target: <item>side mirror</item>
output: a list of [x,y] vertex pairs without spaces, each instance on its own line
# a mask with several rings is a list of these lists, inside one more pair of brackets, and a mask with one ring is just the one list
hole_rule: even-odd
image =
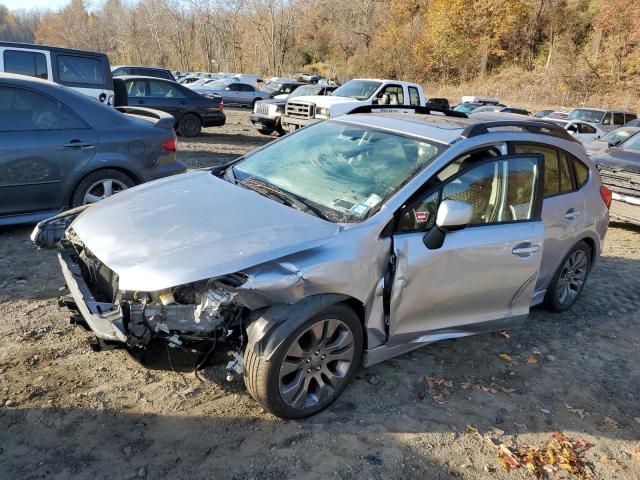
[[444,200],[439,206],[436,218],[436,225],[441,228],[462,227],[469,224],[473,215],[473,209],[471,205],[464,202],[452,200]]
[[226,87],[225,90],[226,91],[230,91],[231,90],[230,87]]
[[473,214],[473,210],[472,206],[464,202],[449,200],[445,200],[439,206],[436,218],[435,226],[424,236],[423,241],[427,248],[432,249],[438,249],[442,247],[447,232],[447,228],[460,228],[469,224]]

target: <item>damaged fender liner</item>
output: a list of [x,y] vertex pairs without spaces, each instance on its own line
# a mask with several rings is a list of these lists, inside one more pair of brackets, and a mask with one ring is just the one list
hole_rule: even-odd
[[274,352],[294,330],[311,317],[319,313],[327,307],[349,299],[349,296],[342,294],[320,294],[304,298],[293,304],[279,304],[260,311],[258,318],[252,321],[247,328],[248,345],[252,345],[255,352],[269,362]]
[[66,283],[75,302],[77,308],[88,325],[98,338],[111,341],[126,342],[127,338],[123,323],[122,313],[114,304],[99,302],[94,298],[81,274],[79,265],[73,261],[72,254],[76,254],[69,248],[65,248],[58,251],[58,257]]

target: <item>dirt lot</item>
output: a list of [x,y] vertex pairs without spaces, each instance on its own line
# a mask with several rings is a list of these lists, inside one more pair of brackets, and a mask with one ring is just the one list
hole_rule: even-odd
[[[211,367],[197,375],[143,369],[123,349],[94,353],[88,343],[90,334],[69,323],[68,315],[57,308],[56,300],[63,283],[53,251],[36,251],[27,239],[30,227],[0,229],[0,479],[28,478],[85,479],[108,478],[188,478],[245,479],[331,478],[512,479],[535,478],[522,468],[508,471],[499,465],[496,445],[544,447],[556,430],[592,445],[582,456],[597,479],[638,479],[640,473],[640,230],[615,226],[609,232],[603,258],[594,269],[580,302],[564,315],[534,309],[527,328],[438,343],[361,372],[342,397],[326,411],[305,421],[283,421],[266,414],[249,396],[240,382],[226,383],[222,368]],[[232,158],[264,143],[248,122],[248,113],[229,112],[228,125],[221,129],[209,129],[201,139],[180,142],[180,155],[194,168]],[[550,478],[568,478],[553,473]]]

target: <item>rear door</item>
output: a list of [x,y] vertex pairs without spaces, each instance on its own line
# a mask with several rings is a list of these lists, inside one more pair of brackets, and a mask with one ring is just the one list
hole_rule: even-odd
[[559,263],[568,251],[575,243],[575,239],[585,224],[585,198],[579,190],[574,177],[572,162],[573,158],[569,153],[540,144],[528,143],[515,143],[510,146],[512,151],[519,154],[536,153],[544,155],[545,161],[544,186],[544,196],[542,216],[545,228],[545,246],[537,286],[538,290],[545,289],[554,273]]
[[69,193],[65,187],[78,171],[91,159],[98,147],[98,138],[94,130],[57,100],[32,90],[12,87],[0,87],[0,215],[56,210],[63,207]]
[[[463,169],[435,187],[403,211],[394,236],[395,271],[391,287],[389,306],[389,344],[396,345],[411,342],[427,342],[442,338],[501,328],[527,316],[539,270],[545,230],[541,218],[544,160],[541,155],[525,154],[497,157],[483,160]],[[468,226],[447,232],[442,247],[431,250],[425,244],[425,235],[433,228],[438,205],[443,200],[457,200],[473,205],[473,216]]]
[[230,83],[221,94],[223,96],[223,100],[225,104],[238,104],[242,103],[241,100],[240,84],[236,83]]
[[171,114],[178,120],[182,112],[186,108],[187,102],[186,97],[178,87],[171,83],[160,80],[148,80],[148,84],[149,88],[146,92],[145,99],[146,105],[150,108],[161,110]]

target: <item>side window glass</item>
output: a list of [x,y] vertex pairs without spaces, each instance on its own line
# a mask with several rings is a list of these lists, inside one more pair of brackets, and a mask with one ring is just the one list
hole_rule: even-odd
[[616,125],[622,125],[625,123],[624,120],[624,114],[622,113],[614,113],[613,116],[613,123]]
[[158,98],[184,98],[184,95],[174,85],[164,82],[154,81],[150,81],[150,96]]
[[86,124],[81,120],[72,112],[64,106],[60,106],[60,129],[83,129],[88,128]]
[[634,114],[625,114],[625,123],[636,119],[638,117]]
[[129,97],[146,97],[146,80],[134,80],[130,82],[129,81],[127,89]]
[[[560,189],[560,193],[566,193],[570,192],[574,190],[572,182],[569,162],[566,155],[562,152],[559,152],[559,171]],[[545,171],[546,169],[546,161],[545,163]],[[546,180],[546,174],[545,177]]]
[[545,160],[544,185],[544,196],[547,197],[557,195],[561,190],[561,177],[558,153],[555,149],[536,145],[521,145],[515,144],[514,149],[515,153],[535,153],[542,154]]
[[606,113],[604,117],[603,116],[602,124],[607,125],[611,125],[612,123],[612,113],[608,112],[610,113]]
[[433,226],[437,212],[437,208],[441,201],[452,200],[469,204],[474,211],[469,225],[476,225],[529,220],[533,217],[536,181],[539,169],[537,158],[531,157],[483,162],[476,166],[466,169],[445,182],[441,188],[429,194],[404,214],[399,223],[399,231],[427,230]]
[[577,187],[582,188],[587,182],[589,178],[589,169],[586,165],[576,158],[572,156],[576,177]]
[[592,134],[596,133],[596,129],[592,126],[584,123],[580,123],[579,125],[578,123],[579,129],[579,133],[586,134]]
[[100,85],[104,85],[104,79],[102,63],[98,59],[77,56],[65,55],[58,55],[57,60],[59,80],[63,83]]
[[60,129],[60,105],[53,100],[40,94],[20,89],[8,88],[0,88],[0,131],[7,131],[55,130]]
[[44,79],[48,79],[46,59],[44,54],[37,52],[14,50],[5,50],[3,55],[4,67],[5,72],[25,75]]
[[413,87],[408,87],[409,97],[410,101],[410,105],[414,106],[415,105],[419,105],[420,103],[419,93],[417,88]]
[[400,105],[404,104],[404,96],[402,87],[397,85],[387,85],[377,96],[377,104],[384,105]]

